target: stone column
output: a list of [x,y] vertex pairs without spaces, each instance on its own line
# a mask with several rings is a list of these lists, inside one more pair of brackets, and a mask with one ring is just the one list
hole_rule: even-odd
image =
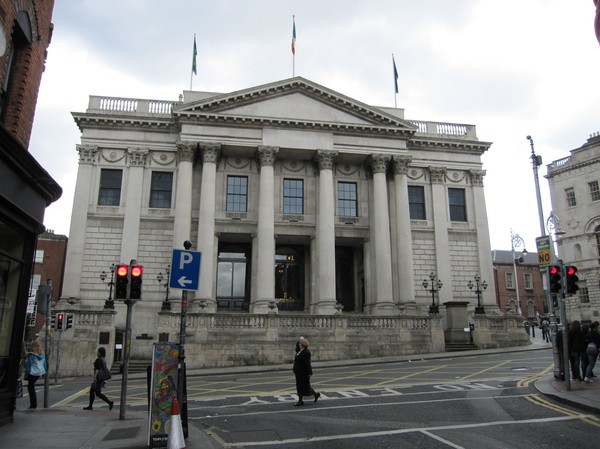
[[415,303],[415,289],[413,265],[413,252],[408,193],[407,171],[409,165],[412,160],[412,156],[394,156],[393,161],[395,192],[396,228],[396,235],[398,262],[398,267],[397,274],[399,283],[398,288],[398,298],[401,304]]
[[318,291],[317,302],[312,306],[313,313],[318,314],[333,315],[336,311],[335,307],[337,300],[336,296],[335,235],[335,204],[334,195],[333,164],[338,152],[328,151],[318,151],[316,157],[319,169],[319,189],[317,227],[317,253],[318,275]]
[[173,247],[179,249],[183,249],[183,242],[190,239],[191,234],[192,200],[193,159],[197,146],[197,142],[185,142],[181,141],[177,143],[178,160],[177,185],[175,203],[175,214],[173,240]]
[[445,186],[447,168],[443,167],[429,167],[432,186],[432,208],[436,257],[436,272],[437,278],[443,282],[443,287],[438,294],[440,303],[452,301],[453,295],[453,290],[450,263],[450,254],[448,234],[449,220],[448,213],[448,203],[447,192]]
[[257,156],[260,169],[260,182],[257,237],[258,255],[258,261],[256,297],[252,298],[250,308],[251,313],[263,314],[271,312],[269,306],[275,298],[275,292],[274,288],[275,278],[274,268],[275,258],[274,213],[274,163],[280,148],[271,146],[258,146]]
[[484,191],[483,179],[486,173],[486,170],[471,170],[470,173],[471,182],[473,187],[475,222],[477,234],[478,246],[479,273],[482,281],[486,281],[489,286],[482,294],[481,298],[481,302],[485,307],[486,311],[490,310],[498,310],[495,295],[493,264],[486,205]]
[[138,259],[139,236],[141,210],[142,206],[144,171],[149,150],[140,148],[129,148],[127,152],[129,167],[127,180],[126,197],[124,205],[125,214],[124,218],[121,251],[121,262],[128,264],[132,259]]
[[374,315],[393,315],[398,314],[398,309],[394,302],[393,294],[392,277],[391,242],[386,173],[390,157],[382,154],[373,154],[371,158],[373,177],[373,190],[374,204],[373,211],[374,233],[371,237],[375,243],[375,261],[376,297],[370,311]]
[[96,162],[96,156],[99,147],[90,145],[77,145],[76,148],[79,154],[79,165],[73,202],[74,206],[72,211],[69,236],[69,243],[66,256],[65,271],[68,275],[64,277],[62,289],[62,297],[74,302],[80,298],[80,292],[84,255],[85,241],[90,200],[91,182],[93,170],[93,166]]
[[202,175],[199,210],[197,250],[201,252],[201,262],[198,293],[197,300],[206,302],[205,312],[216,313],[216,298],[214,286],[216,281],[215,262],[216,251],[215,224],[216,182],[216,171],[221,151],[221,145],[212,143],[204,144],[200,143],[199,148],[202,159]]

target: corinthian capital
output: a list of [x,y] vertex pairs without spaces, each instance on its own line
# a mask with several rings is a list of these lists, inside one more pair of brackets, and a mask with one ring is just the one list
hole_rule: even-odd
[[379,154],[374,154],[370,156],[370,163],[373,174],[380,173],[386,173],[391,157],[389,155]]
[[95,156],[98,151],[98,147],[93,145],[77,145],[76,148],[79,154],[79,164],[83,165],[87,165],[94,164],[95,160]]
[[476,186],[480,186],[483,187],[483,179],[486,174],[486,170],[470,170],[469,172],[471,179],[472,185]]
[[430,166],[429,169],[431,181],[432,183],[441,184],[445,183],[446,178],[447,168],[445,167],[434,167]]
[[202,163],[213,163],[217,164],[220,158],[222,145],[218,143],[200,143],[199,147],[202,153]]
[[149,153],[149,149],[139,148],[128,148],[127,152],[129,157],[129,162],[131,166],[138,166],[143,167],[145,164]]
[[260,167],[265,166],[273,166],[276,159],[279,151],[279,147],[273,146],[259,146],[257,152],[257,156],[258,162]]
[[196,149],[198,145],[197,142],[185,141],[178,141],[176,144],[178,152],[179,161],[192,162]]
[[333,169],[333,165],[338,153],[334,151],[322,150],[318,150],[315,159],[317,162],[319,170],[327,170],[325,169],[331,170]]
[[393,166],[394,174],[401,174],[406,175],[410,164],[412,161],[412,156],[393,156]]

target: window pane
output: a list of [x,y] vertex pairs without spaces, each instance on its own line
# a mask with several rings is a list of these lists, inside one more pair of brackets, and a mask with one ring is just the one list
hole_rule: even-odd
[[357,183],[338,182],[338,216],[344,216],[353,217],[357,216]]
[[466,212],[465,190],[463,189],[449,188],[448,191],[449,204],[450,214],[450,221],[456,221],[467,222]]
[[236,262],[233,267],[233,283],[232,287],[233,291],[233,296],[240,297],[245,296],[245,283],[246,263],[240,262]]
[[292,214],[303,214],[303,180],[284,179],[283,213]]
[[171,208],[172,188],[173,174],[170,172],[153,172],[152,175],[150,199],[149,207],[154,208]]
[[569,207],[573,207],[577,205],[576,201],[575,192],[573,188],[569,188],[565,190],[567,205]]
[[227,189],[226,210],[232,212],[247,212],[247,177],[239,176],[228,176],[227,183]]
[[593,181],[589,183],[588,182],[590,192],[591,200],[592,201],[596,201],[600,200],[600,192],[599,185],[598,181]]
[[423,186],[408,186],[409,206],[410,219],[417,219],[422,220],[426,219],[425,210],[425,205],[424,190]]
[[120,202],[122,170],[105,169],[101,169],[100,187],[99,192],[98,205],[119,206]]
[[233,264],[229,262],[218,262],[217,288],[217,296],[224,297],[230,297],[232,292],[233,268]]

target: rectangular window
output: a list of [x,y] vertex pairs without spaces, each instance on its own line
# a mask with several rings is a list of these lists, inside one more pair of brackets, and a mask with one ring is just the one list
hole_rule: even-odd
[[98,205],[113,206],[119,206],[120,204],[121,187],[122,177],[122,170],[108,169],[101,169],[100,185],[98,201]]
[[152,208],[171,208],[173,177],[173,172],[162,172],[156,171],[152,172],[151,187],[149,207]]
[[247,212],[247,196],[248,178],[245,176],[228,176],[227,181],[227,189],[226,210],[230,212]]
[[450,215],[450,220],[453,221],[466,222],[467,220],[466,208],[465,191],[464,189],[454,188],[449,188],[448,192]]
[[505,272],[506,288],[509,289],[515,289],[514,278],[514,276],[512,272],[507,272],[506,274]]
[[425,205],[424,186],[408,186],[409,206],[410,219],[419,220],[426,220]]
[[39,250],[38,248],[35,253],[35,263],[43,263],[44,261],[44,250]]
[[284,179],[283,188],[283,214],[303,214],[303,180],[295,179]]
[[565,190],[567,205],[569,207],[573,207],[577,205],[576,201],[575,192],[573,188],[567,188]]
[[338,182],[338,216],[355,217],[357,216],[357,184],[350,182]]
[[[583,286],[578,290],[577,294],[579,298],[581,303],[589,303],[589,292],[587,287]],[[582,281],[577,282],[580,284],[581,282]]]
[[533,290],[533,278],[531,273],[524,273],[524,285],[526,290]]
[[588,183],[591,199],[591,201],[595,202],[600,200],[600,190],[598,181],[593,181]]

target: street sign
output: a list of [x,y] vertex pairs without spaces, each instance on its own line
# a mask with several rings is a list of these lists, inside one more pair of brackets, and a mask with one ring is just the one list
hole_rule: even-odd
[[172,288],[187,290],[198,290],[199,276],[201,257],[201,253],[196,251],[173,249],[169,287]]
[[552,260],[552,256],[551,245],[549,236],[544,236],[536,238],[536,242],[538,255],[538,260],[539,268],[542,269],[546,267],[551,264]]

